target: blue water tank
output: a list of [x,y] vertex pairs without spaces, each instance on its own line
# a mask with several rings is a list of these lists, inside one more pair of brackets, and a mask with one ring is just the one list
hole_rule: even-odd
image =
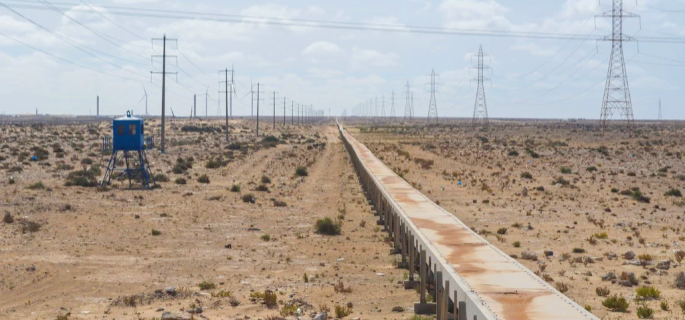
[[127,112],[127,116],[119,118],[113,120],[113,150],[140,150],[144,149],[144,123],[143,119],[132,116],[130,112]]

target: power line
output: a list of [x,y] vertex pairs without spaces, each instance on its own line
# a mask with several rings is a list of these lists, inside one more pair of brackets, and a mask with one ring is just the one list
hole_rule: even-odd
[[[114,39],[120,42],[125,42],[118,39],[104,34],[89,27],[83,24],[77,20],[71,17],[63,11],[58,8],[54,6],[49,2],[45,0],[40,0],[55,11],[59,13],[63,16],[82,27],[111,44],[122,50],[126,51],[134,55],[138,56],[138,54],[125,48],[110,39]],[[123,60],[134,64],[143,65],[147,65],[143,63],[134,62],[129,60]]]
[[4,33],[0,32],[0,36],[2,36],[21,44],[34,50],[69,64],[101,74],[118,78],[125,80],[133,81],[138,82],[143,82],[142,80],[130,78],[109,73],[92,68],[64,58],[60,57],[48,52],[17,39]]
[[61,40],[67,43],[77,49],[93,57],[117,68],[135,74],[130,70],[124,68],[118,65],[104,59],[87,50],[91,50],[112,58],[127,61],[127,60],[116,57],[86,46],[81,45],[70,40],[66,37],[60,35],[37,23],[31,19],[25,16],[8,6],[3,3],[0,3],[0,6],[3,6],[12,12],[48,33]]
[[[581,40],[585,37],[571,34],[511,31],[503,30],[465,29],[433,27],[391,24],[380,24],[334,21],[252,16],[196,12],[189,12],[155,9],[147,9],[113,6],[101,6],[108,9],[110,14],[140,17],[171,19],[194,20],[259,24],[290,27],[295,26],[328,29],[368,31],[375,31],[397,33],[476,36],[487,37],[519,38],[561,40]],[[685,44],[685,39],[677,37],[643,37],[641,42],[668,43],[678,43]],[[45,10],[46,8],[31,3],[36,1],[14,0],[4,0],[8,2],[18,2],[24,4],[14,4],[14,6],[28,9]],[[86,9],[72,8],[73,3],[55,2],[55,5],[68,6],[73,10],[87,13],[92,11]]]

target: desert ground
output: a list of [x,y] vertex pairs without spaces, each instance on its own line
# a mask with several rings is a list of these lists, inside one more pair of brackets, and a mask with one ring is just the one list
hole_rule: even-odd
[[[154,190],[129,189],[128,181],[115,180],[106,188],[65,185],[98,182],[103,173],[92,178],[83,172],[104,171],[110,154],[101,150],[101,135],[111,134],[111,121],[66,125],[3,125],[0,129],[0,214],[5,219],[0,224],[0,319],[160,319],[165,311],[201,319],[295,319],[299,307],[302,319],[328,308],[330,316],[336,316],[336,306],[347,319],[400,319],[410,317],[417,292],[404,290],[400,283],[407,271],[394,268],[385,233],[378,227],[333,121],[313,126],[262,124],[259,138],[255,137],[253,120],[232,120],[229,145],[219,120],[169,119],[167,123],[167,152],[147,151],[152,171],[169,179]],[[323,217],[341,222],[341,235],[318,234],[314,224]],[[147,120],[147,126],[159,140],[160,120]],[[305,168],[307,176],[296,174],[297,167]],[[206,174],[210,183],[197,182]],[[396,306],[407,311],[392,312]]]
[[[603,319],[635,319],[653,312],[654,319],[683,319],[685,280],[681,261],[683,257],[685,206],[681,193],[685,179],[685,125],[681,123],[638,123],[632,136],[617,124],[602,134],[596,123],[557,121],[494,121],[487,129],[483,126],[472,126],[467,122],[446,122],[436,125],[399,125],[361,123],[349,130],[393,170],[425,194],[504,251],[514,257],[565,294]],[[626,312],[613,311],[603,305],[606,298],[624,297],[629,305]]]
[[[254,137],[254,121],[242,119],[231,120],[230,143],[226,141],[221,120],[169,119],[167,123],[167,152],[147,151],[152,170],[157,176],[159,187],[152,190],[129,189],[128,180],[115,180],[107,188],[97,188],[110,154],[101,150],[101,136],[111,133],[111,120],[79,124],[28,124],[0,126],[0,216],[0,319],[160,319],[165,311],[201,319],[310,319],[322,310],[335,317],[336,309],[348,319],[409,319],[414,315],[411,309],[418,296],[416,291],[401,288],[408,271],[395,268],[398,257],[389,254],[391,246],[376,221],[331,118],[312,125],[261,124],[260,137]],[[583,306],[604,319],[638,319],[638,308],[652,310],[654,319],[683,319],[685,279],[680,243],[685,241],[685,202],[680,194],[685,178],[685,123],[639,123],[633,136],[616,126],[603,133],[594,124],[556,121],[492,121],[489,127],[469,125],[466,121],[446,121],[436,126],[417,122],[378,123],[341,119],[351,132],[389,166],[418,189]],[[314,225],[322,218],[330,218],[342,227],[339,235],[322,234]],[[611,310],[602,304],[609,297],[623,297],[628,304],[626,312]],[[160,120],[150,119],[145,124],[159,140]]]

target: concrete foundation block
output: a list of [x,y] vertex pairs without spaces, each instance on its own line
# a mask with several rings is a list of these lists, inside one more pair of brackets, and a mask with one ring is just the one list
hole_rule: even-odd
[[413,289],[414,289],[419,286],[420,283],[417,281],[404,281],[404,289],[408,290]]
[[402,251],[398,248],[391,248],[390,251],[390,255],[394,255],[402,253],[400,252]]
[[386,223],[382,220],[377,220],[377,225],[381,226],[385,224]]
[[432,315],[436,314],[436,304],[434,303],[415,303],[414,306],[414,310],[415,314],[422,315]]
[[396,266],[400,269],[409,269],[409,263],[406,261],[402,262],[401,260],[399,263],[398,261],[398,266]]

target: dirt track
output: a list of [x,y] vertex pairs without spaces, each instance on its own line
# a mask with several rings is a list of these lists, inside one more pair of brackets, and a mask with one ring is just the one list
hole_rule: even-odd
[[[171,181],[161,183],[162,188],[150,191],[64,187],[65,171],[56,170],[55,163],[64,160],[78,169],[82,159],[88,156],[104,163],[106,156],[99,156],[97,136],[84,134],[88,151],[75,152],[69,144],[79,140],[75,135],[56,139],[49,138],[51,132],[86,131],[86,126],[54,127],[37,131],[30,128],[10,127],[0,135],[0,143],[10,146],[1,152],[9,168],[17,163],[9,148],[24,151],[35,145],[47,148],[57,140],[67,152],[65,159],[56,159],[52,153],[45,162],[24,162],[22,172],[2,172],[2,213],[8,212],[16,219],[13,224],[0,224],[2,247],[0,254],[0,319],[53,319],[59,314],[71,313],[71,319],[131,319],[161,317],[158,307],[172,312],[189,311],[191,307],[203,307],[202,315],[211,319],[260,318],[280,313],[251,300],[250,293],[274,290],[282,303],[301,298],[314,307],[305,314],[327,307],[353,305],[349,318],[360,317],[365,319],[402,318],[410,315],[390,312],[394,306],[411,307],[416,295],[415,291],[405,291],[397,284],[406,272],[392,267],[393,256],[388,255],[389,245],[383,241],[385,234],[378,229],[334,126],[279,128],[279,132],[296,133],[326,147],[308,148],[314,143],[298,137],[272,148],[263,148],[238,156],[224,168],[207,169],[204,165],[211,154],[225,151],[222,134],[189,134],[169,129],[169,138],[188,139],[204,138],[199,143],[170,147],[166,155],[149,152],[154,172],[166,172]],[[149,294],[171,286],[188,297],[168,297],[133,307],[113,305],[117,298],[144,293]],[[340,216],[344,221],[341,236],[324,236],[316,234],[313,227],[318,218]],[[195,164],[186,175],[170,173],[176,157],[195,157]],[[40,231],[22,233],[19,219],[40,222]],[[232,308],[229,297],[210,297],[222,289],[228,290],[241,305]],[[263,174],[270,177],[269,192],[255,191]],[[352,293],[335,293],[333,285],[341,281],[352,289]],[[295,177],[296,166],[308,166],[308,177]],[[200,291],[198,284],[204,281],[215,283],[217,289]],[[243,203],[239,195],[254,193],[257,203]],[[210,178],[211,184],[200,184],[194,180],[205,172]],[[30,190],[26,187],[42,180],[47,189]],[[173,180],[184,175],[189,184],[177,185]],[[287,207],[275,207],[272,199],[287,202]],[[241,185],[241,193],[228,191],[233,184]],[[109,125],[102,123],[98,130],[106,134]],[[241,140],[250,145],[258,143],[244,136]],[[151,229],[159,230],[162,235],[152,236]],[[10,176],[15,177],[16,184],[8,184]],[[236,128],[248,125],[237,121]],[[269,242],[261,239],[269,234]],[[53,163],[49,167],[39,163]]]

